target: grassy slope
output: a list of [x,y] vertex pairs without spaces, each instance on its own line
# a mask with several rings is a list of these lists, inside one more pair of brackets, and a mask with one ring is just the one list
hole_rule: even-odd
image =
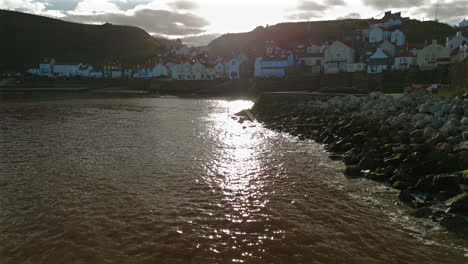
[[445,43],[446,37],[456,35],[456,29],[446,24],[436,22],[432,21],[428,21],[422,22],[413,20],[406,24],[401,27],[402,31],[406,34],[407,40],[410,43],[418,43],[431,42],[432,39],[436,39],[440,43]]
[[162,48],[165,40],[159,40],[152,37],[142,29],[136,27],[109,25],[90,25],[67,22],[55,19],[10,11],[0,10],[0,35],[3,39],[0,43],[0,70],[21,69],[37,64],[41,58],[48,56],[64,61],[69,60],[80,60],[92,63],[97,63],[115,59],[120,59],[124,62],[138,61],[153,55]]

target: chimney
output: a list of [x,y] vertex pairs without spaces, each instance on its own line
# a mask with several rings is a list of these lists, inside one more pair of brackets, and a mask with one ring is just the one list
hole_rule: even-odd
[[384,18],[385,17],[393,15],[392,14],[392,12],[391,11],[387,11],[386,10]]

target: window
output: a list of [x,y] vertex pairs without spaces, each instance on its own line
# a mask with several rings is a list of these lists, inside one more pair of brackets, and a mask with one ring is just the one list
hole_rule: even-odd
[[430,59],[430,55],[428,53],[425,57],[425,60],[429,60]]
[[432,60],[435,60],[436,59],[436,55],[434,54],[432,54]]
[[234,61],[232,61],[232,65],[236,65],[236,62]]

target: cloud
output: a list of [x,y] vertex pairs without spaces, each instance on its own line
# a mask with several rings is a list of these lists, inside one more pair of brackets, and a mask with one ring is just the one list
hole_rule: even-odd
[[125,11],[131,9],[132,9],[139,5],[144,5],[152,2],[152,0],[112,0],[111,2],[118,6],[121,9]]
[[343,1],[345,0],[325,0],[325,4],[331,6],[344,6],[347,4]]
[[198,3],[192,1],[186,0],[180,0],[173,2],[167,4],[170,6],[170,7],[176,10],[193,10],[198,8],[199,7]]
[[337,17],[336,20],[352,19],[357,19],[361,18],[361,15],[358,13],[352,12],[354,13],[349,13],[348,15],[340,17]]
[[[286,19],[301,20],[308,20],[312,18],[318,18],[323,16],[325,10],[326,10],[331,7],[318,3],[314,1],[304,0],[299,0],[296,10],[298,12],[288,15],[285,17]],[[326,0],[334,2],[339,1],[343,1],[341,0]]]
[[[445,21],[459,21],[466,17],[468,8],[468,0],[458,0],[450,2],[439,3],[438,10],[438,19]],[[422,8],[417,13],[421,12],[426,17],[435,17],[436,3]]]
[[[298,10],[302,11],[306,10],[307,11],[325,11],[328,7],[326,6],[313,1],[299,0]],[[330,0],[333,1],[337,1],[335,0]],[[337,0],[339,1],[341,0]]]
[[18,10],[33,12],[40,12],[46,9],[47,5],[46,3],[33,1],[34,0],[0,0],[0,6],[2,9],[11,10],[15,10],[20,11]]
[[363,0],[363,3],[367,6],[369,6],[375,9],[400,8],[404,8],[417,7],[424,5],[425,0]]
[[186,37],[181,39],[183,43],[184,43],[190,46],[204,46],[208,45],[211,41],[221,36],[221,34],[215,33],[211,34],[205,34],[201,35],[193,36]]
[[82,1],[78,3],[77,7],[73,10],[72,14],[77,14],[81,15],[85,14],[106,13],[118,13],[122,12],[119,7],[115,4],[115,1],[111,0],[82,0]]
[[107,22],[122,25],[130,25],[139,27],[150,33],[168,35],[188,35],[199,34],[205,32],[203,28],[209,25],[209,22],[203,18],[192,14],[184,14],[162,10],[156,10],[145,9],[136,11],[133,15],[128,15],[116,13],[108,13],[85,15],[71,15],[63,19],[75,22],[86,23],[103,23]]
[[310,11],[306,12],[302,12],[296,13],[286,16],[287,19],[300,20],[308,20],[312,18],[318,18],[322,16],[322,13],[318,12]]

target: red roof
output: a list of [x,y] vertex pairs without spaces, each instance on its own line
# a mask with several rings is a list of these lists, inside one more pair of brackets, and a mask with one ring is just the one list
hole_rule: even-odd
[[455,55],[459,53],[460,52],[460,48],[458,47],[452,51],[451,54],[451,55]]
[[415,57],[414,54],[408,51],[401,53],[396,56],[397,57]]

